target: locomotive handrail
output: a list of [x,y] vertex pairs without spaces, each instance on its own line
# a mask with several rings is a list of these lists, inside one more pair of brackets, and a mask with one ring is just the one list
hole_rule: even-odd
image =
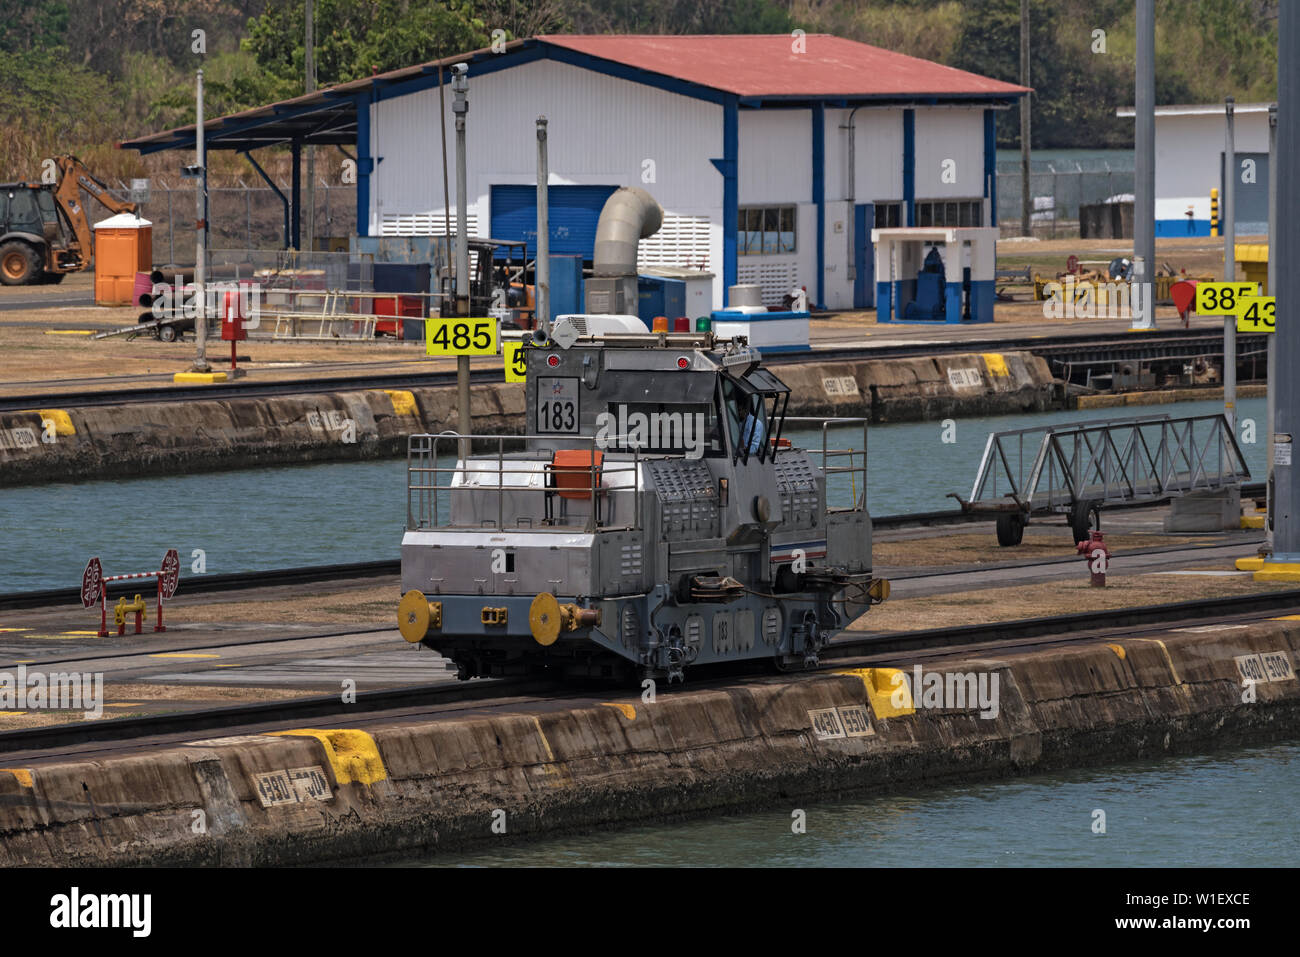
[[[407,487],[407,529],[440,527],[439,506],[441,493],[455,494],[456,486],[438,482],[438,475],[461,475],[464,482],[472,474],[494,476],[497,501],[496,529],[504,529],[505,493],[536,491],[547,497],[555,491],[549,484],[537,489],[506,485],[506,475],[536,475],[535,463],[548,461],[540,457],[505,459],[505,442],[518,443],[529,439],[564,440],[573,442],[573,447],[604,451],[593,436],[519,435],[474,433],[462,434],[450,430],[439,434],[415,434],[408,438]],[[639,524],[614,525],[599,521],[598,497],[623,487],[604,484],[599,479],[612,475],[632,474],[632,482],[625,488],[632,493],[634,520],[639,523],[641,487],[639,478],[641,457],[639,449],[630,448],[631,460],[605,458],[599,465],[594,454],[587,470],[591,512],[585,517],[586,529],[636,530]],[[497,443],[495,469],[469,468],[470,461],[482,465],[488,460],[456,457],[452,465],[438,465],[439,445],[445,441],[457,447],[462,439],[470,442],[489,440]],[[544,531],[570,531],[576,526],[544,522],[540,525],[528,525],[532,529]],[[431,476],[430,482],[412,483],[412,476]]]
[[[861,511],[866,509],[868,429],[870,419],[860,417],[786,416],[785,423],[819,424],[822,438],[821,458],[821,470],[827,478],[827,511],[831,511],[829,503],[830,494],[829,476],[839,474],[846,474],[850,476],[853,504],[847,511]],[[830,428],[843,426],[862,425],[862,449],[834,449],[828,447]],[[830,464],[831,460],[848,455],[849,462],[847,466]],[[862,491],[860,497],[857,490],[857,479],[860,474],[862,482]],[[859,453],[862,457],[862,465],[858,466],[854,460]]]

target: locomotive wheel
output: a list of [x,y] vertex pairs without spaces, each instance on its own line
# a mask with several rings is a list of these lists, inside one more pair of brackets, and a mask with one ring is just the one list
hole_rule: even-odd
[[1100,505],[1095,501],[1085,501],[1076,502],[1070,514],[1070,524],[1074,543],[1085,541],[1089,538],[1090,531],[1094,528],[1100,529]]
[[1006,547],[1019,545],[1022,541],[1025,523],[1022,515],[1018,512],[999,514],[996,524],[998,542],[999,546]]
[[25,285],[39,283],[42,270],[41,260],[36,250],[26,243],[19,241],[12,241],[0,246],[0,283],[7,285]]

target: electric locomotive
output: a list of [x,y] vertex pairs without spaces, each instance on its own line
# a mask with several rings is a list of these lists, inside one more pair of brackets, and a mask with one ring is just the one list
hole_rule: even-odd
[[[436,650],[453,662],[459,678],[533,673],[680,680],[688,666],[764,658],[783,670],[815,666],[826,643],[870,606],[888,597],[888,583],[871,575],[871,519],[866,506],[866,420],[787,418],[788,389],[743,338],[719,339],[710,332],[649,334],[635,316],[562,316],[550,333],[526,344],[526,434],[464,437],[452,433],[410,436],[408,452],[408,521],[401,548],[403,596],[397,614],[404,639]],[[861,448],[829,449],[848,430],[862,437]],[[797,447],[785,433],[815,429],[809,450]]]

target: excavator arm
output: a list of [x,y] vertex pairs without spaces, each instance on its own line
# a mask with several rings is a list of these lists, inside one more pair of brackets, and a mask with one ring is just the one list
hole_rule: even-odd
[[55,163],[59,173],[59,178],[54,193],[56,201],[66,217],[73,232],[73,239],[68,246],[69,252],[74,252],[83,265],[93,251],[93,234],[80,198],[80,190],[84,189],[112,213],[136,213],[139,207],[134,203],[119,201],[112,196],[107,187],[94,176],[77,157],[68,154],[55,157]]

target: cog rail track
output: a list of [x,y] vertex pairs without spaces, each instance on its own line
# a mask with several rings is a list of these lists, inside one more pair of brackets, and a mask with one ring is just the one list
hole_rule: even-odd
[[[590,690],[588,685],[567,685],[553,679],[522,677],[478,680],[465,684],[416,686],[357,694],[356,702],[343,707],[337,695],[239,705],[208,710],[85,722],[0,732],[0,754],[97,743],[125,742],[156,736],[205,734],[265,723],[270,726],[322,718],[347,719],[403,709],[537,695],[558,698]],[[954,652],[992,642],[1019,643],[1049,637],[1065,642],[1091,632],[1130,627],[1151,629],[1188,622],[1210,622],[1300,609],[1300,588],[1262,594],[1207,599],[1110,611],[1102,619],[1094,612],[910,632],[897,632],[834,640],[822,651],[823,670],[836,667],[839,662],[859,657],[920,652]],[[702,687],[736,673],[753,674],[752,667],[727,671],[708,667],[690,687]]]

